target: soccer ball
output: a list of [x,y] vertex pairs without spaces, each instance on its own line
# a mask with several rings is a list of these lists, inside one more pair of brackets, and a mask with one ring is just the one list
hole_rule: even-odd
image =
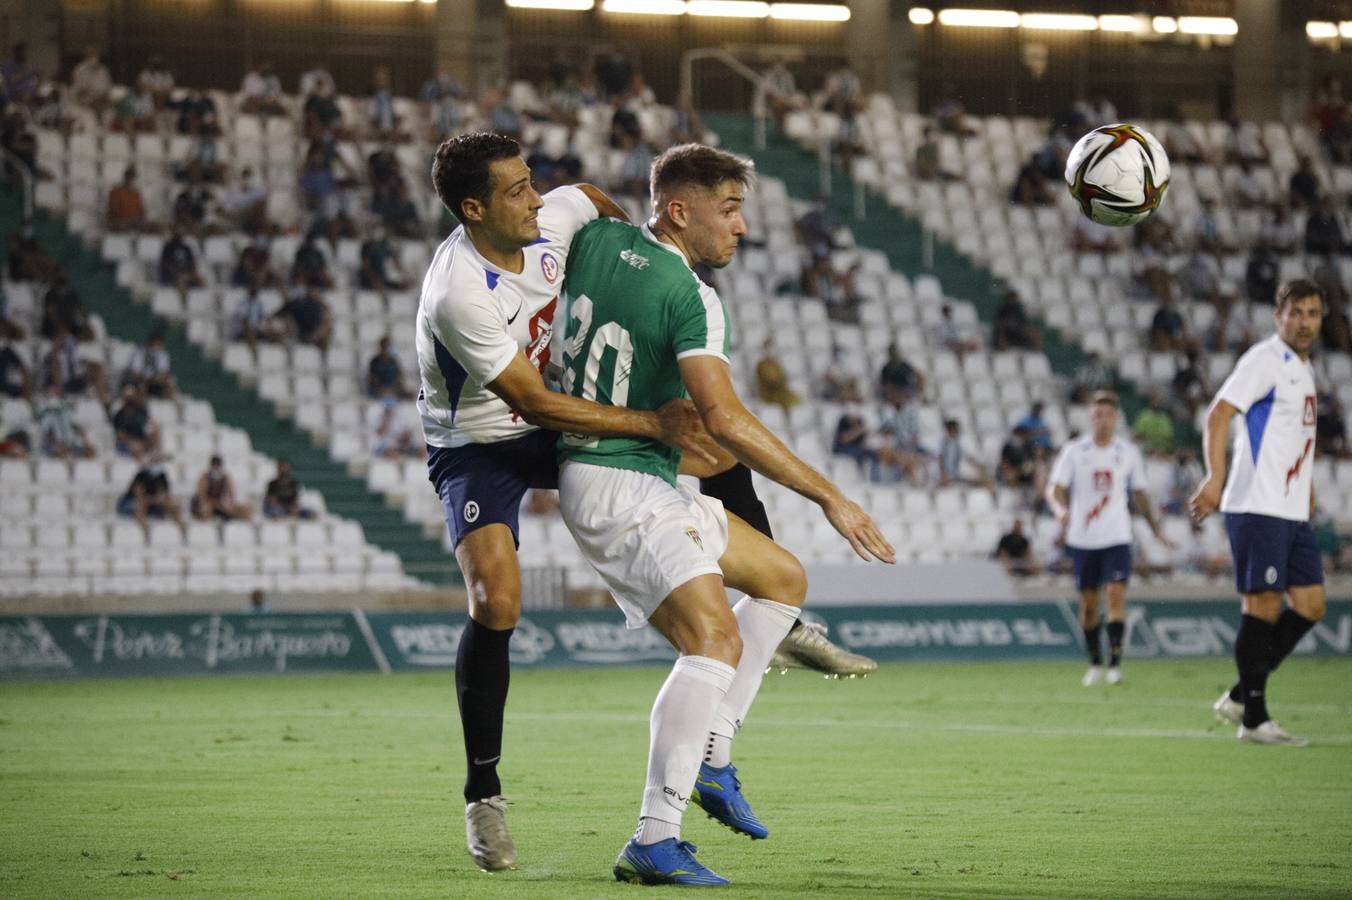
[[1144,220],[1160,206],[1169,185],[1170,165],[1164,149],[1155,137],[1143,129],[1130,124],[1111,124],[1094,129],[1079,139],[1068,156],[1065,176],[1070,192],[1085,215],[1094,221],[1107,226],[1129,226]]

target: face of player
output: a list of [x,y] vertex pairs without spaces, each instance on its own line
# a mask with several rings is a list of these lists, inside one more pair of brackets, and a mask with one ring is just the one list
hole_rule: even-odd
[[1291,300],[1281,309],[1274,314],[1278,332],[1282,340],[1303,358],[1307,357],[1313,343],[1318,337],[1322,323],[1323,306],[1321,298],[1317,294]]
[[689,204],[689,220],[686,230],[686,243],[693,256],[692,263],[702,262],[715,268],[726,267],[731,261],[741,239],[748,231],[742,212],[744,193],[742,186],[729,179],[712,190],[693,191]]
[[493,162],[490,166],[490,193],[487,204],[481,207],[482,217],[479,226],[485,236],[500,248],[511,247],[519,249],[528,245],[540,237],[538,214],[543,205],[543,200],[532,184],[530,169],[520,156]]
[[1092,406],[1090,413],[1090,422],[1095,441],[1101,443],[1107,443],[1114,435],[1118,420],[1118,410],[1110,404],[1104,403],[1097,403]]

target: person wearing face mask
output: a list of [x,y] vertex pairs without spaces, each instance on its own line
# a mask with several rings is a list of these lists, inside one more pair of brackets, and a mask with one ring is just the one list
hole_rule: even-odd
[[387,386],[369,403],[366,418],[370,451],[373,456],[394,459],[406,456],[417,456],[421,452],[413,431],[402,419],[398,395],[392,387]]
[[186,529],[180,505],[171,493],[164,457],[154,453],[136,474],[117,504],[118,515],[134,518],[148,532],[151,519],[171,519],[179,525],[180,529]]
[[232,477],[224,467],[222,458],[218,455],[213,455],[207,468],[199,478],[190,505],[190,512],[193,518],[202,521],[244,519],[250,519],[250,512],[247,505],[237,502]]

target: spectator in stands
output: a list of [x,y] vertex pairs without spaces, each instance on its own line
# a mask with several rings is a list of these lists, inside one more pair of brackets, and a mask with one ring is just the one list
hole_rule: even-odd
[[996,310],[993,320],[992,347],[995,351],[1016,350],[1039,350],[1041,346],[1041,336],[1038,330],[1029,319],[1019,294],[1013,290],[1008,290],[1005,294],[1000,306]]
[[1174,301],[1170,298],[1165,298],[1158,307],[1152,319],[1147,335],[1147,344],[1152,352],[1181,352],[1189,340],[1186,324]]
[[270,611],[270,607],[263,589],[256,588],[249,593],[249,603],[248,612],[252,614],[264,614]]
[[190,502],[190,513],[194,519],[201,521],[227,521],[239,519],[248,520],[251,516],[248,506],[237,501],[232,477],[224,467],[222,458],[218,455],[210,457],[209,466],[199,477],[194,494]]
[[1148,407],[1142,408],[1133,424],[1133,431],[1137,440],[1149,453],[1168,453],[1173,450],[1174,428],[1173,423],[1166,410],[1166,405],[1162,397],[1157,393],[1152,393]]
[[55,281],[60,273],[60,265],[36,240],[31,233],[25,233],[22,229],[17,229],[8,236],[6,250],[9,278],[14,281],[45,283]]
[[836,245],[836,234],[842,227],[841,221],[831,208],[825,195],[819,193],[814,196],[812,208],[797,221],[796,226],[800,242],[805,245],[814,257],[828,257]]
[[1348,135],[1347,125],[1348,109],[1339,79],[1333,75],[1327,75],[1321,82],[1314,99],[1311,112],[1317,130],[1322,143],[1332,159],[1337,163],[1344,164],[1348,161]]
[[135,231],[146,230],[151,224],[147,222],[144,202],[140,191],[136,184],[136,170],[134,166],[128,166],[124,172],[123,179],[109,191],[106,208],[105,227],[109,232]]
[[1024,533],[1022,519],[1015,519],[1010,530],[1001,537],[994,551],[994,558],[1003,565],[1008,573],[1015,576],[1030,576],[1038,573],[1039,568],[1032,556],[1030,543]]
[[1276,204],[1271,208],[1260,229],[1259,241],[1271,247],[1279,253],[1293,252],[1298,244],[1298,235],[1288,209],[1283,204]]
[[237,263],[231,274],[231,285],[251,291],[280,288],[282,284],[281,278],[273,269],[271,263],[271,251],[267,241],[262,235],[255,237],[241,249]]
[[849,407],[839,418],[834,432],[831,453],[853,459],[870,479],[876,479],[878,472],[878,453],[872,446],[871,436],[866,422],[857,408]]
[[1337,459],[1346,459],[1352,456],[1349,449],[1344,411],[1337,395],[1330,390],[1319,395],[1317,406],[1318,410],[1316,425],[1316,455]]
[[262,61],[247,72],[242,80],[240,92],[240,113],[265,116],[286,114],[281,83],[269,61]]
[[1018,172],[1010,193],[1010,202],[1016,205],[1027,206],[1043,206],[1052,204],[1054,200],[1051,190],[1038,165],[1032,158],[1023,164]]
[[1037,452],[1027,428],[1016,425],[1011,436],[1002,447],[997,470],[997,478],[1000,483],[1011,487],[1030,488],[1037,493],[1041,493],[1038,483],[1038,467]]
[[286,334],[302,343],[312,344],[326,351],[332,334],[333,323],[329,308],[315,288],[307,288],[303,293],[289,301],[273,316],[286,326]]
[[823,375],[821,397],[831,403],[853,404],[862,403],[864,399],[863,389],[856,374],[848,369],[846,365],[847,354],[841,347],[834,347],[832,351],[832,361]]
[[1212,392],[1199,356],[1199,349],[1195,346],[1188,346],[1185,351],[1183,364],[1178,367],[1171,384],[1171,395],[1175,412],[1186,421],[1193,421],[1198,410],[1209,402]]
[[393,141],[407,139],[407,135],[402,131],[401,120],[396,112],[389,69],[383,65],[374,68],[372,93],[368,108],[368,124],[374,138],[378,140]]
[[92,387],[101,403],[106,405],[108,401],[107,386],[103,365],[80,357],[78,343],[75,337],[63,328],[58,328],[53,334],[51,348],[46,359],[47,383],[58,385],[66,395],[81,396]]
[[409,396],[403,384],[402,366],[398,358],[391,350],[391,338],[387,335],[380,339],[376,354],[370,359],[367,369],[367,395],[372,399],[377,399],[392,391],[397,398],[405,398]]
[[196,255],[179,228],[175,228],[162,248],[159,265],[159,281],[161,285],[177,288],[181,292],[203,286],[204,282],[197,270]]
[[602,92],[603,98],[608,101],[623,94],[628,88],[631,82],[634,69],[633,65],[624,54],[616,50],[611,50],[596,53],[593,63],[594,76]]
[[336,92],[336,83],[329,69],[327,61],[319,60],[300,76],[298,83],[298,95],[306,97],[322,89],[326,89],[331,92]]
[[[442,67],[422,86],[421,97],[428,106],[429,120],[432,126],[432,136],[435,141],[439,141],[459,131],[461,122],[461,106],[466,96],[465,90],[446,67]],[[559,120],[571,126],[576,125],[576,112],[588,103],[596,101],[594,96],[588,99],[579,95],[578,99],[562,96],[562,91],[551,98],[551,104]],[[570,122],[569,109],[573,117]]]
[[306,208],[322,217],[329,217],[341,208],[341,198],[339,194],[339,183],[321,145],[317,142],[311,144],[307,151],[300,177],[299,184]]
[[0,340],[23,340],[27,335],[27,331],[17,322],[10,318],[8,307],[9,298],[7,294],[0,292]]
[[952,306],[946,303],[941,306],[941,320],[935,330],[935,340],[939,346],[957,355],[960,359],[967,354],[980,349],[980,342],[975,338],[965,335],[961,328],[954,320]]
[[172,400],[177,397],[176,381],[172,372],[171,360],[166,348],[163,333],[156,331],[150,333],[145,343],[132,354],[122,378],[122,386],[132,385],[149,397]]
[[347,131],[344,126],[342,112],[336,101],[336,90],[331,79],[316,81],[312,89],[305,94],[302,111],[303,131],[305,136],[312,141],[330,138],[342,138],[347,136]]
[[625,135],[620,149],[623,155],[615,186],[617,191],[622,194],[643,198],[647,197],[649,188],[648,182],[650,168],[655,153],[652,147],[646,140]]
[[28,459],[31,453],[31,439],[26,429],[20,428],[6,431],[0,438],[0,458],[7,459]]
[[267,192],[263,185],[256,179],[254,171],[248,167],[243,167],[237,182],[222,193],[219,209],[226,222],[247,234],[256,235],[268,231],[268,225],[266,213],[267,201]]
[[1346,302],[1330,303],[1326,301],[1324,322],[1320,334],[1320,341],[1325,349],[1332,352],[1352,353],[1352,325],[1349,321]]
[[1309,156],[1303,154],[1298,157],[1298,167],[1289,179],[1290,203],[1295,210],[1312,208],[1322,195],[1322,189]]
[[[222,183],[225,172],[225,166],[221,158],[220,143],[221,137],[219,131],[214,124],[203,124],[193,136],[186,156],[181,163],[174,167],[175,178],[191,185],[186,197],[200,201],[204,204],[198,219],[205,219],[205,203],[212,195],[203,185]],[[180,198],[176,198],[176,217],[179,211],[177,205]],[[181,199],[186,194],[180,194]]]
[[95,338],[88,315],[78,294],[63,271],[56,278],[44,297],[43,315],[40,329],[41,335],[55,342],[63,335],[72,335],[77,341],[89,341]]
[[172,213],[174,228],[199,237],[211,230],[208,226],[208,215],[215,201],[212,191],[202,181],[192,180],[175,198]]
[[1069,398],[1072,403],[1084,403],[1096,390],[1115,390],[1116,386],[1114,375],[1111,368],[1105,363],[1097,352],[1090,350],[1074,373]]
[[175,89],[175,79],[167,67],[162,56],[157,53],[150,56],[145,69],[139,73],[136,83],[137,87],[149,95],[157,109],[164,108],[169,102]]
[[0,395],[18,399],[27,399],[31,398],[32,382],[29,370],[23,359],[7,339],[0,346]]
[[63,459],[74,458],[92,458],[95,454],[95,448],[82,427],[74,421],[73,404],[57,384],[50,384],[42,401],[36,405],[35,418],[42,450],[46,456]]
[[1194,222],[1194,246],[1199,250],[1214,254],[1230,253],[1233,248],[1220,220],[1215,199],[1211,197],[1204,197],[1201,201],[1201,208]]
[[958,93],[954,84],[950,82],[943,86],[941,97],[932,112],[932,116],[942,131],[956,135],[961,138],[973,136],[977,133],[967,120],[965,107],[958,97]]
[[927,124],[923,131],[922,140],[917,147],[914,160],[914,176],[922,181],[953,180],[959,177],[943,167],[941,145],[933,126]]
[[359,284],[362,288],[371,290],[404,289],[409,281],[396,257],[383,228],[378,226],[372,232],[370,237],[362,244],[360,249],[361,265],[359,276]]
[[125,91],[115,104],[109,126],[110,130],[127,134],[142,133],[152,133],[157,129],[155,97],[138,86],[132,86]]
[[994,483],[986,469],[975,461],[963,446],[960,423],[954,419],[946,419],[943,424],[944,428],[944,436],[940,445],[938,460],[939,475],[938,486],[942,488],[954,485],[976,486],[994,490]]
[[762,348],[762,355],[756,366],[755,373],[757,398],[763,402],[781,407],[786,413],[802,401],[801,396],[790,387],[786,371],[774,352],[773,341],[767,337]]
[[1338,216],[1328,198],[1321,197],[1313,203],[1306,221],[1304,248],[1307,253],[1326,256],[1345,252],[1347,245]]
[[803,97],[798,90],[795,77],[783,60],[776,60],[772,66],[761,74],[766,88],[766,102],[779,127],[783,128],[784,120],[788,113],[801,109],[805,105]]
[[29,62],[29,48],[26,41],[19,41],[13,45],[10,58],[0,64],[0,85],[3,89],[5,98],[8,102],[24,106],[34,99],[41,80],[40,72]]
[[403,416],[398,397],[393,388],[387,388],[381,394],[370,401],[366,415],[369,448],[374,456],[388,458],[413,457],[420,456],[422,452],[420,444]]
[[71,96],[75,103],[100,113],[107,106],[113,83],[109,71],[102,61],[98,48],[91,46],[86,49],[84,59],[73,69],[71,81]]
[[1245,277],[1245,292],[1248,300],[1253,303],[1273,304],[1280,273],[1280,258],[1272,247],[1260,241],[1251,250],[1246,264]]
[[326,290],[333,289],[335,282],[329,270],[327,258],[319,247],[313,233],[306,234],[296,251],[290,275],[290,280],[292,284],[308,288],[316,288]]
[[118,502],[117,511],[119,515],[134,518],[149,533],[150,519],[171,518],[186,532],[186,525],[181,514],[181,507],[172,495],[163,458],[156,454],[148,460],[135,475],[127,490]]
[[[1223,283],[1220,265],[1216,256],[1199,250],[1193,250],[1177,273],[1176,283],[1184,295],[1196,301],[1210,303],[1218,307],[1223,305],[1222,291]],[[1171,292],[1160,299],[1171,303],[1174,301],[1174,296]]]
[[1216,317],[1203,341],[1203,348],[1211,352],[1242,352],[1248,349],[1255,341],[1246,316],[1234,314],[1234,304],[1224,304],[1219,307]]
[[424,231],[417,208],[411,197],[407,183],[401,177],[388,189],[373,197],[372,209],[381,219],[389,233],[400,238],[418,240],[424,238]]
[[1041,450],[1050,450],[1054,447],[1049,426],[1044,417],[1045,405],[1043,401],[1037,400],[1032,403],[1028,412],[1014,424],[1016,428],[1022,427],[1026,431],[1033,446]]
[[314,517],[314,512],[300,505],[300,484],[294,476],[291,464],[287,459],[278,459],[276,477],[267,484],[263,504],[263,512],[268,519],[296,518],[309,519]]
[[130,456],[139,461],[159,452],[161,435],[158,423],[151,417],[145,393],[132,383],[123,388],[120,404],[112,414],[112,425],[115,435],[115,448],[119,454]]
[[190,136],[208,135],[214,137],[220,137],[220,132],[218,114],[215,102],[204,90],[194,89],[189,91],[180,99],[171,104],[178,114],[175,128],[179,134]]
[[897,344],[894,342],[889,345],[887,358],[880,372],[879,379],[880,397],[883,402],[894,405],[906,403],[913,398],[923,395],[926,387],[926,378],[919,370],[904,359]]
[[1181,449],[1173,456],[1166,496],[1161,499],[1160,504],[1163,511],[1170,515],[1188,515],[1188,501],[1202,479],[1203,472],[1193,451],[1186,449]]
[[878,471],[873,480],[880,480],[884,474],[894,472],[903,477],[911,484],[918,487],[926,485],[929,451],[922,445],[919,416],[916,410],[917,404],[913,401],[888,405],[878,431],[878,444],[876,451]]
[[[484,91],[480,108],[488,111],[489,130],[512,138],[518,141],[522,140],[523,122],[520,114],[512,105],[506,90],[499,88],[489,88]],[[615,119],[622,119],[621,113],[628,112],[621,109],[616,112]],[[612,128],[616,127],[612,121]]]
[[251,349],[255,349],[258,341],[276,342],[285,338],[284,331],[268,313],[262,300],[257,291],[247,291],[233,315],[229,329],[230,339],[247,343]]
[[1241,161],[1238,165],[1238,170],[1231,179],[1229,197],[1230,203],[1237,208],[1243,210],[1262,209],[1268,207],[1268,197],[1264,187],[1255,174],[1252,164]]

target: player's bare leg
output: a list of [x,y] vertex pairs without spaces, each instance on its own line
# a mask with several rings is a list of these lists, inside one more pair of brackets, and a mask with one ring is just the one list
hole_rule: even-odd
[[694,845],[680,841],[681,823],[700,769],[702,750],[715,712],[730,687],[743,651],[737,620],[727,605],[723,580],[716,574],[699,575],[676,588],[649,617],[649,623],[674,645],[681,654],[653,704],[650,722],[650,745],[646,782],[637,831],[618,856],[613,872],[617,880],[651,884],[716,885],[728,883],[694,859]]
[[1108,610],[1107,632],[1109,647],[1109,659],[1106,680],[1109,685],[1118,685],[1122,682],[1121,663],[1125,633],[1126,611],[1126,582],[1116,581],[1107,583],[1104,589]]
[[496,767],[501,757],[503,720],[509,680],[508,644],[520,614],[520,572],[512,532],[505,524],[489,524],[466,534],[456,548],[456,557],[466,581],[470,614],[461,638],[456,661],[456,686],[466,754],[467,778],[464,789],[467,848],[478,867],[491,871],[515,866],[516,849],[505,824],[506,805]]
[[1099,591],[1095,588],[1081,590],[1079,595],[1080,603],[1080,621],[1085,639],[1086,649],[1090,664],[1082,679],[1082,685],[1086,687],[1097,685],[1103,680],[1104,675],[1101,645],[1101,624]]

